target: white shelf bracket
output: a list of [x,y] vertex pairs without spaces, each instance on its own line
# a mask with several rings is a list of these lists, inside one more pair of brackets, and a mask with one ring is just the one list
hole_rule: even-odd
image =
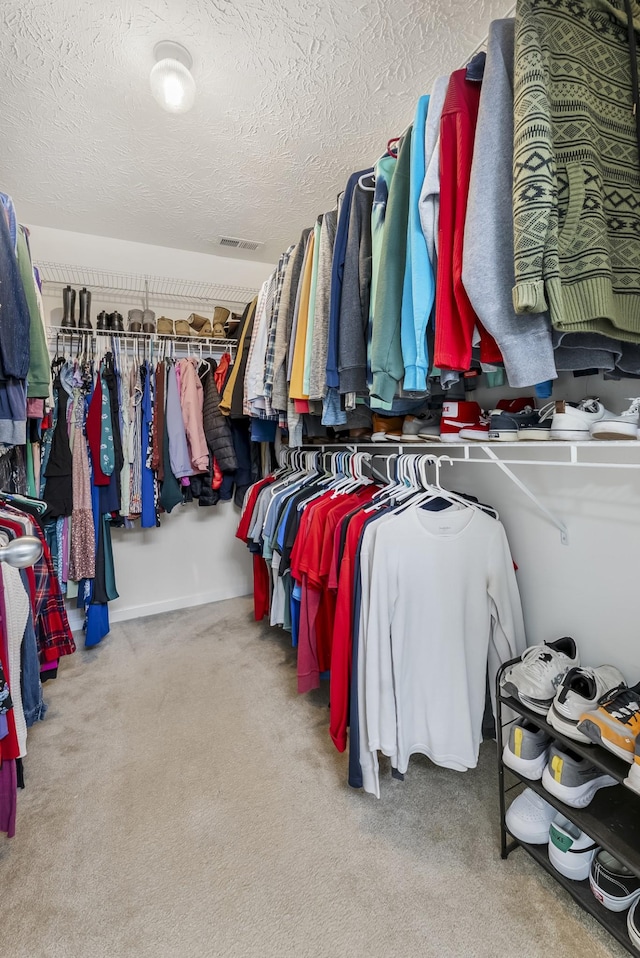
[[566,525],[553,514],[536,496],[526,485],[522,480],[518,478],[496,454],[493,449],[483,445],[482,449],[489,459],[493,461],[510,480],[532,501],[538,510],[544,514],[555,527],[559,530],[561,542],[564,546],[569,544],[568,531]]

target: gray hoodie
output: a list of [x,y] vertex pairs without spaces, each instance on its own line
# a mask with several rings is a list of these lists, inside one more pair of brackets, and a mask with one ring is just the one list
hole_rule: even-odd
[[557,378],[549,319],[546,314],[517,315],[513,309],[512,290],[514,283],[513,208],[512,192],[513,172],[513,69],[515,20],[494,20],[490,25],[485,66],[476,132],[465,225],[462,280],[472,306],[485,328],[495,339],[502,353],[510,387],[526,387]]

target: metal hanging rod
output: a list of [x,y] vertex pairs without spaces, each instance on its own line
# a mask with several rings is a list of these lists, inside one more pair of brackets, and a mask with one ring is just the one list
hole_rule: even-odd
[[222,305],[243,307],[255,297],[257,289],[228,284],[218,284],[181,279],[106,270],[43,261],[36,264],[43,287],[54,289],[62,288],[68,285],[81,288],[86,287],[96,294],[104,294],[104,298],[135,299],[142,305],[148,297],[149,303],[173,305],[177,308],[189,304],[202,307]]
[[236,349],[239,340],[230,338],[218,338],[202,336],[186,336],[182,337],[169,334],[122,331],[87,329],[82,329],[57,326],[47,326],[49,339],[76,339],[87,337],[117,338],[121,340],[130,340],[143,343],[151,341],[158,343],[174,343],[179,346],[186,346],[190,344],[200,346],[211,346],[218,349],[225,348]]
[[[547,459],[538,457],[529,459],[503,458],[497,454],[496,448],[509,449],[522,445],[518,443],[482,444],[477,442],[472,445],[429,443],[420,444],[410,443],[375,443],[367,444],[329,443],[317,446],[305,446],[305,450],[314,450],[324,453],[327,449],[353,452],[364,449],[375,450],[371,457],[385,457],[399,454],[404,455],[426,456],[439,467],[443,463],[458,464],[491,465],[496,467],[527,496],[535,506],[559,531],[562,544],[569,545],[569,534],[566,524],[547,508],[534,493],[509,467],[513,465],[532,466],[640,470],[640,459],[635,462],[605,462],[579,459],[579,450],[589,447],[593,449],[607,449],[613,447],[640,450],[640,444],[637,440],[614,442],[526,442],[528,448],[569,451],[569,459]],[[439,456],[434,452],[444,447],[448,450],[446,454]],[[460,456],[450,456],[449,452],[461,452]],[[473,455],[476,451],[481,455]]]

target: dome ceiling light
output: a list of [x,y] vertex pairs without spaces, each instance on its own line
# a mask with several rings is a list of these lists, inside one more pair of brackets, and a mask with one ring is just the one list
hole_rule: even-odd
[[191,109],[195,100],[196,88],[194,79],[190,71],[193,64],[192,56],[181,44],[171,41],[162,41],[154,47],[155,64],[150,73],[150,85],[153,96],[163,109],[172,113],[184,113]]

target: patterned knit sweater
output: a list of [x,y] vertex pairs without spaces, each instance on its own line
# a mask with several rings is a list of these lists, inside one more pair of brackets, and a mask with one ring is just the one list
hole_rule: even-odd
[[[514,112],[514,220],[515,270],[514,305],[518,313],[540,312],[549,307],[553,326],[564,331],[597,331],[617,339],[640,342],[640,168],[632,97],[631,64],[624,0],[518,0],[516,18]],[[637,37],[640,30],[640,2],[631,0]]]

